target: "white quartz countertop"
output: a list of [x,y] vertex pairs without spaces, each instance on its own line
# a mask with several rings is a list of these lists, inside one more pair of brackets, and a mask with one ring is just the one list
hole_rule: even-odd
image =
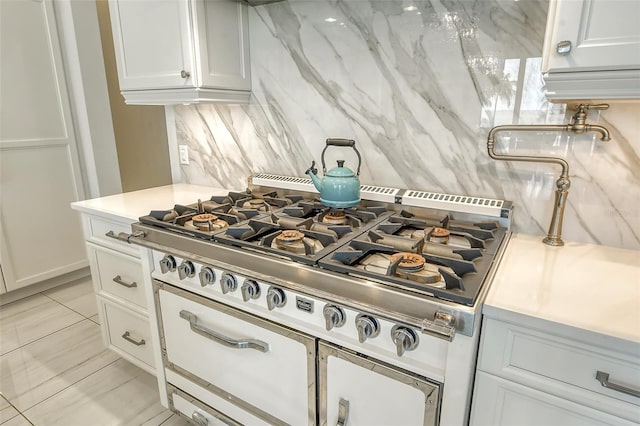
[[176,204],[188,204],[193,203],[200,199],[205,200],[215,195],[219,196],[228,194],[229,189],[187,184],[173,184],[169,185],[119,194],[71,203],[72,208],[83,212],[114,219],[128,219],[132,222],[137,221],[139,217],[146,215],[152,210],[170,209]]
[[550,247],[540,242],[543,237],[513,234],[487,296],[483,312],[488,315],[499,315],[520,314],[634,342],[640,342],[640,251],[589,244],[568,242],[562,247]]

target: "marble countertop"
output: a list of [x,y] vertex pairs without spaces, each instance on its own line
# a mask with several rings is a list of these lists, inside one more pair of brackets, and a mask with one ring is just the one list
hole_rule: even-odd
[[567,242],[564,247],[552,247],[542,244],[540,236],[513,234],[488,293],[483,311],[486,315],[495,316],[523,315],[638,343],[640,339],[640,251],[582,243]]
[[131,192],[71,203],[72,208],[79,211],[117,220],[129,220],[134,223],[140,217],[146,215],[152,210],[170,209],[176,204],[188,204],[193,203],[200,199],[207,199],[215,195],[227,195],[229,189],[187,184],[174,184]]

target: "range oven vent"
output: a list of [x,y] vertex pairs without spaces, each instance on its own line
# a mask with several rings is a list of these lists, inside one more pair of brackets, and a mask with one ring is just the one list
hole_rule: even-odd
[[[502,210],[510,207],[510,203],[502,200],[477,197],[394,188],[369,185],[361,185],[360,197],[366,200],[420,207],[456,212],[476,214],[497,217],[502,217]],[[307,192],[317,193],[311,179],[304,177],[296,177],[264,173],[257,173],[250,178],[250,184],[261,186]]]
[[402,197],[402,204],[421,207],[438,209],[500,217],[504,201],[500,200],[459,195],[410,190],[406,190]]

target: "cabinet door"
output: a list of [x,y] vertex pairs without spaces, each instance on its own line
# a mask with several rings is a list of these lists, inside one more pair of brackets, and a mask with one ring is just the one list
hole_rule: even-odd
[[618,425],[631,426],[635,423],[562,399],[480,371],[476,377],[470,422],[471,426],[511,426],[515,425],[528,426],[552,425],[575,426],[589,426]]
[[[543,72],[640,69],[640,32],[638,28],[638,20],[640,16],[640,1],[634,0],[558,0],[551,3],[545,45],[545,57],[543,63]],[[571,49],[567,54],[561,54],[556,51],[559,42],[571,42]]]
[[241,1],[233,0],[223,0],[211,1],[199,0],[195,3],[196,7],[195,17],[198,37],[201,85],[205,87],[219,89],[250,90],[251,84],[249,53],[248,18],[248,6]]
[[124,0],[110,0],[109,5],[116,60],[121,91],[132,90],[193,87],[195,79],[192,48],[193,44],[190,15],[191,2],[184,0],[162,0],[146,1]]
[[400,425],[427,425],[432,426],[437,424],[440,398],[440,388],[438,384],[428,382],[424,379],[409,373],[386,366],[381,363],[362,356],[353,354],[322,342],[318,345],[319,357],[319,381],[320,385],[319,406],[320,425],[347,424],[351,426]]
[[79,216],[71,210],[70,203],[84,197],[75,138],[53,5],[50,0],[41,2],[9,0],[0,2],[0,50],[2,66],[0,77],[0,176],[2,202],[0,206],[0,255],[7,290],[10,291],[79,269],[88,265]]

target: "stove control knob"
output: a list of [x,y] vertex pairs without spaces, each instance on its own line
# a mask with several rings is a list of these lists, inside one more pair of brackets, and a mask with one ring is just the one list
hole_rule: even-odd
[[170,255],[166,254],[159,262],[160,268],[162,273],[165,274],[169,272],[172,272],[176,270],[176,261],[174,257]]
[[180,279],[183,280],[186,278],[191,278],[195,276],[195,270],[196,270],[194,265],[191,261],[185,260],[178,266],[178,274]]
[[221,289],[224,295],[237,289],[237,281],[235,277],[231,274],[227,272],[224,272],[221,277],[220,282]]
[[208,285],[213,285],[215,282],[216,275],[214,270],[213,269],[209,267],[203,266],[199,274],[199,280],[202,287],[204,287]]
[[419,342],[417,333],[412,329],[404,326],[396,325],[391,329],[391,334],[392,340],[396,346],[397,354],[399,357],[403,356],[404,352],[413,350],[417,347]]
[[340,327],[344,325],[346,321],[346,316],[344,310],[337,306],[328,304],[323,307],[323,313],[325,320],[325,324],[327,332],[328,331],[335,327]]
[[258,299],[261,292],[259,284],[256,281],[247,279],[244,282],[241,287],[241,291],[242,295],[244,301],[247,302],[251,299]]
[[378,336],[380,332],[380,326],[378,320],[371,316],[363,314],[359,314],[356,318],[355,322],[358,334],[358,338],[360,343],[364,343],[367,338],[374,338]]
[[268,309],[271,310],[285,306],[286,302],[286,297],[284,291],[280,288],[271,286],[268,290],[266,296]]

